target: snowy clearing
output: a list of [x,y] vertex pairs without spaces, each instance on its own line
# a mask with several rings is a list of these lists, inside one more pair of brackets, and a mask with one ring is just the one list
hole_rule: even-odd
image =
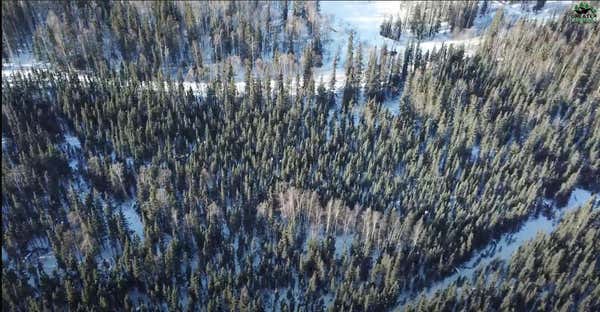
[[[342,69],[345,58],[347,42],[350,32],[354,32],[356,40],[362,44],[365,52],[375,47],[380,48],[386,45],[388,49],[400,51],[404,50],[414,37],[411,33],[403,34],[398,42],[379,35],[379,27],[386,17],[395,16],[405,17],[411,4],[407,2],[392,1],[321,1],[321,13],[328,18],[329,27],[331,27],[330,40],[322,67],[315,70],[315,78],[317,82],[321,78],[327,83],[333,75],[333,60],[335,53],[339,51],[339,60],[336,75],[335,89],[342,88],[345,80],[345,76]],[[431,38],[427,38],[419,42],[420,48],[424,51],[438,49],[444,45],[463,46],[467,56],[474,55],[487,28],[491,23],[496,12],[502,8],[507,22],[512,23],[521,18],[531,19],[541,22],[557,18],[566,10],[572,6],[572,1],[548,1],[539,13],[531,10],[532,3],[525,4],[502,1],[492,1],[489,6],[487,13],[476,18],[473,27],[452,34],[445,23],[440,32]],[[383,105],[391,109],[391,113],[397,113],[397,100],[390,102],[395,105]]]

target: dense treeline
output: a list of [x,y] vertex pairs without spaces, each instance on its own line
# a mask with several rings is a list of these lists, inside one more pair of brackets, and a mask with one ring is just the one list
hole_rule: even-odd
[[600,214],[597,203],[590,202],[585,206],[567,217],[551,235],[544,235],[522,247],[508,263],[494,263],[490,265],[471,280],[458,285],[454,284],[431,298],[422,298],[415,304],[407,307],[406,311],[485,310],[503,311],[512,310],[567,311],[593,311],[600,306],[600,277],[599,262],[600,249],[597,243],[600,238]]
[[319,59],[322,58],[321,28],[317,2],[291,1],[274,2],[268,1],[191,2],[95,1],[44,1],[34,4],[24,1],[11,1],[2,3],[3,59],[31,46],[37,58],[67,67],[82,69],[100,69],[104,67],[113,67],[123,62],[134,63],[138,70],[151,74],[163,69],[169,74],[178,70],[198,79],[205,77],[207,64],[219,62],[231,55],[238,56],[242,63],[247,60],[253,63],[260,59],[268,59],[276,53],[299,54],[307,45]]
[[380,35],[395,40],[400,40],[402,33],[410,33],[418,40],[434,36],[442,30],[442,23],[446,23],[450,32],[453,32],[472,27],[477,16],[486,14],[488,6],[487,1],[483,1],[480,8],[479,1],[444,1],[439,3],[423,1],[413,3],[408,8],[404,17],[398,16],[390,16],[380,24]]
[[[451,46],[425,53],[414,43],[395,56],[385,48],[370,51],[364,65],[362,48],[350,36],[343,68],[345,79],[342,90],[335,90],[335,73],[329,82],[314,82],[312,47],[303,47],[301,71],[288,75],[278,54],[274,54],[272,70],[262,75],[248,59],[241,88],[230,60],[218,63],[204,90],[190,88],[154,67],[142,72],[138,63],[123,58],[122,65],[90,72],[70,70],[39,71],[7,77],[2,84],[3,306],[10,310],[72,309],[127,310],[268,310],[279,306],[282,311],[311,310],[383,310],[394,306],[399,293],[417,291],[449,273],[476,249],[543,209],[543,198],[552,198],[562,205],[575,185],[598,189],[600,138],[598,25],[579,26],[562,20],[543,25],[519,22],[509,31],[503,30],[502,14],[497,15],[479,51],[469,58],[462,49]],[[392,114],[381,104],[388,95],[398,95],[398,114]],[[60,64],[60,51],[46,49],[48,60]],[[291,15],[301,17],[304,4],[294,4]],[[180,4],[152,4],[157,12]],[[247,10],[235,7],[230,14],[238,15]],[[111,8],[138,4],[110,3]],[[118,19],[110,20],[110,27],[119,27]]]

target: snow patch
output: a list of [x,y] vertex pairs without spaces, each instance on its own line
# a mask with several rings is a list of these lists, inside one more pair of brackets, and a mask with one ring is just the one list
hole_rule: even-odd
[[11,81],[13,76],[20,74],[26,76],[32,73],[33,70],[37,68],[45,68],[49,66],[49,63],[47,63],[36,61],[32,53],[25,51],[19,51],[19,53],[14,55],[9,58],[7,62],[4,62],[4,57],[2,64],[2,78]]
[[478,145],[474,145],[471,150],[471,161],[475,161],[474,162],[478,160],[480,151],[480,147]]
[[592,192],[579,188],[575,188],[571,194],[568,202],[564,209],[561,212],[561,217],[567,212],[571,211],[575,208],[577,208],[585,204],[589,201],[592,196]]
[[50,252],[46,254],[39,257],[38,260],[42,267],[45,273],[49,275],[56,271],[57,271],[57,262],[56,257],[55,257],[53,252]]
[[65,141],[70,148],[75,149],[81,149],[81,144],[78,138],[74,136],[69,134],[65,134],[64,137]]
[[144,238],[144,227],[140,216],[135,209],[136,201],[134,200],[127,200],[120,205],[120,208],[124,216],[131,231],[139,237],[143,242]]
[[336,258],[340,258],[344,251],[345,251],[349,250],[350,246],[351,246],[354,239],[354,235],[352,234],[341,234],[336,236],[335,241],[335,256]]
[[1,250],[2,262],[5,262],[9,260],[8,254],[5,249],[3,246]]
[[6,137],[2,136],[1,141],[2,145],[2,149],[4,150],[8,149],[9,141],[10,140]]

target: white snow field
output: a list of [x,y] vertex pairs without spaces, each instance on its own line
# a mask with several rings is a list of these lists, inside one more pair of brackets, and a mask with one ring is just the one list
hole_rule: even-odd
[[[411,3],[399,1],[321,1],[321,14],[331,17],[331,26],[334,31],[332,37],[334,44],[328,51],[335,52],[336,44],[342,44],[340,53],[344,53],[349,31],[354,31],[358,40],[368,47],[381,46],[385,43],[390,47],[405,47],[413,35],[403,33],[399,43],[379,35],[379,26],[387,17],[394,16],[406,17]],[[572,6],[572,1],[547,1],[543,8],[538,12],[531,11],[532,2],[524,5],[520,3],[510,3],[506,1],[490,1],[487,13],[483,16],[479,15],[474,22],[474,26],[458,33],[450,33],[447,24],[443,23],[441,32],[432,38],[421,41],[421,48],[427,50],[435,47],[439,48],[443,43],[450,44],[464,44],[466,48],[475,48],[484,32],[491,22],[498,9],[504,9],[505,19],[510,22],[514,22],[520,18],[532,19],[540,22],[558,17],[566,10]]]
[[[332,77],[333,59],[337,51],[340,54],[336,72],[336,89],[342,88],[345,80],[343,69],[347,44],[350,32],[354,32],[355,46],[359,43],[363,46],[363,55],[369,55],[369,50],[376,47],[381,49],[385,44],[388,49],[402,52],[414,37],[409,33],[403,33],[399,41],[395,41],[384,37],[379,34],[380,25],[387,17],[395,16],[405,17],[409,12],[410,3],[399,1],[320,1],[321,15],[326,17],[326,25],[329,29],[329,38],[324,57],[323,66],[315,70],[315,81],[319,81],[321,77],[326,84]],[[484,16],[478,15],[474,22],[474,26],[459,32],[451,33],[446,22],[442,23],[442,30],[432,38],[427,38],[419,42],[420,48],[424,51],[438,49],[443,45],[463,45],[467,56],[474,55],[485,32],[499,9],[504,9],[505,22],[512,23],[521,18],[533,19],[540,22],[557,18],[572,6],[572,1],[547,1],[544,7],[538,12],[532,12],[533,1],[525,5],[518,3],[510,3],[506,1],[490,1],[487,12]],[[385,101],[383,106],[389,109],[392,114],[397,114],[398,97],[393,97]]]

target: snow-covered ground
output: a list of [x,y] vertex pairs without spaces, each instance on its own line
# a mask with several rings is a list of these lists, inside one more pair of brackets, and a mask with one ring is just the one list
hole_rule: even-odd
[[[354,32],[357,42],[362,43],[364,55],[368,56],[368,50],[375,47],[381,48],[384,44],[394,50],[403,50],[411,39],[410,35],[404,34],[398,42],[379,36],[379,25],[388,16],[405,16],[408,4],[396,1],[321,1],[321,14],[329,17],[329,39],[325,46],[326,50],[323,67],[315,70],[315,80],[323,79],[324,83],[328,83],[333,73],[333,56],[339,50],[339,59],[336,76],[336,89],[342,87],[345,79],[343,71],[347,42],[350,32]],[[577,188],[572,194],[568,205],[563,209],[558,211],[558,216],[551,220],[542,215],[528,220],[517,233],[507,234],[479,251],[453,275],[433,285],[426,293],[430,294],[445,287],[460,277],[470,277],[477,268],[481,268],[495,258],[508,259],[525,242],[535,237],[538,232],[551,233],[564,212],[578,207],[590,198],[591,193]],[[421,49],[426,50],[438,48],[443,44],[464,45],[468,54],[474,53],[486,29],[490,24],[497,10],[504,9],[506,20],[512,22],[524,17],[539,22],[557,17],[572,6],[572,1],[548,1],[540,12],[533,12],[530,8],[533,2],[524,7],[521,3],[511,3],[503,1],[495,1],[490,3],[487,15],[477,17],[472,28],[456,33],[451,33],[445,28],[435,36],[420,42]],[[36,61],[31,53],[21,51],[9,61],[2,64],[2,74],[3,80],[17,73],[26,74],[35,68],[47,68],[48,64]],[[119,205],[131,230],[142,239],[144,239],[143,223],[135,208],[135,200],[129,200]],[[335,248],[336,257],[340,257],[343,252],[349,248],[353,238],[349,234],[336,236]],[[51,251],[38,257],[46,274],[56,270],[56,259]],[[65,148],[72,152],[81,150],[81,142],[74,136],[65,134]],[[199,93],[206,93],[206,83],[184,82],[184,87]],[[75,179],[80,187],[76,189],[82,193],[90,192],[90,187],[79,174]],[[387,99],[384,104],[392,113],[397,112],[399,98]],[[73,171],[81,171],[78,158],[70,157],[69,164]],[[479,147],[472,147],[472,159],[478,159]],[[236,88],[241,92],[246,84],[242,81],[236,81]],[[8,139],[2,137],[3,150],[8,144]],[[5,250],[2,248],[2,260],[8,259]]]
[[354,235],[349,233],[345,234],[340,234],[336,236],[335,244],[335,257],[340,259],[342,255],[345,251],[349,251],[350,248],[354,239]]
[[49,275],[53,273],[53,272],[57,270],[57,262],[56,257],[55,257],[53,252],[49,252],[48,254],[43,255],[38,258],[41,263],[43,269],[45,273]]
[[47,238],[35,238],[29,242],[27,249],[28,252],[25,256],[25,261],[31,261],[36,268],[39,263],[42,269],[45,273],[49,275],[56,271],[58,267],[57,261],[53,251]]
[[[324,83],[328,83],[332,76],[333,58],[337,50],[339,54],[338,69],[336,75],[336,89],[341,88],[345,79],[343,71],[347,42],[350,32],[355,32],[355,39],[363,45],[364,55],[368,56],[368,50],[375,47],[381,48],[385,44],[391,50],[403,50],[412,38],[412,34],[404,33],[398,42],[379,35],[380,24],[388,17],[395,16],[405,17],[409,12],[410,3],[398,1],[320,1],[321,14],[325,17],[324,32],[330,37],[325,47],[324,63],[322,67],[315,70],[315,82],[322,78]],[[457,33],[450,33],[446,23],[444,23],[440,33],[433,37],[422,40],[420,46],[422,50],[429,50],[450,44],[461,45],[465,47],[467,54],[473,54],[477,47],[485,30],[490,24],[497,10],[504,8],[505,18],[508,22],[513,22],[520,18],[526,18],[538,21],[542,21],[555,18],[572,6],[572,1],[547,1],[544,7],[538,13],[531,10],[533,2],[524,5],[520,3],[510,3],[506,1],[491,1],[487,14],[475,18],[473,27]],[[27,74],[34,68],[48,68],[49,64],[37,61],[31,52],[25,51],[18,51],[8,62],[3,62],[2,75],[4,79],[8,79],[16,73]],[[200,94],[205,94],[207,86],[205,82],[196,82],[184,81],[184,87]],[[243,91],[245,83],[241,80],[243,75],[236,75],[236,86],[239,91]]]
[[389,47],[393,45],[394,41],[379,35],[380,26],[387,16],[399,16],[403,17],[407,12],[407,4],[397,1],[321,1],[320,4],[322,14],[330,18],[333,44],[329,49],[330,52],[334,52],[339,48],[341,53],[345,53],[348,38],[350,31],[354,31],[357,41],[368,47],[381,46],[386,42]]
[[10,58],[10,61],[5,62],[3,58],[2,67],[2,79],[9,79],[13,75],[19,73],[25,75],[31,72],[34,68],[46,68],[49,64],[47,63],[36,61],[32,53],[27,51],[20,50]]
[[[475,252],[471,259],[458,268],[455,273],[438,282],[435,283],[422,293],[428,296],[435,294],[438,290],[442,290],[446,288],[451,284],[461,278],[471,279],[477,271],[483,268],[494,260],[509,260],[520,247],[540,234],[549,234],[553,232],[564,215],[568,212],[580,207],[589,202],[594,194],[587,190],[576,188],[571,194],[567,205],[561,208],[552,205],[554,216],[549,218],[545,215],[541,215],[531,218],[523,224],[517,232],[503,234],[500,239],[491,242],[486,246]],[[408,299],[418,294],[410,293],[400,295],[400,300]],[[550,200],[545,202],[552,203]]]
[[9,260],[8,254],[7,253],[4,247],[2,247],[1,254],[3,263],[4,262],[5,262]]
[[475,161],[474,162],[478,160],[480,152],[480,146],[476,145],[474,145],[471,150],[471,161]]
[[135,209],[136,201],[132,199],[124,201],[120,206],[124,216],[131,231],[139,237],[143,242],[144,238],[144,227],[140,216]]
[[[333,52],[340,47],[340,53],[345,53],[346,42],[350,31],[354,31],[358,40],[367,48],[376,46],[381,47],[385,44],[390,47],[404,48],[411,38],[413,39],[412,35],[404,33],[399,42],[384,37],[379,34],[379,27],[386,18],[398,16],[404,18],[409,12],[410,2],[394,1],[322,1],[320,5],[322,14],[330,17],[333,45],[328,49]],[[506,1],[491,1],[487,13],[476,18],[473,27],[457,33],[450,33],[448,27],[442,27],[440,33],[433,37],[421,41],[421,49],[426,50],[440,47],[443,43],[450,44],[464,44],[467,50],[476,48],[481,37],[499,9],[504,9],[505,19],[509,22],[514,22],[522,17],[542,22],[557,17],[572,6],[572,1],[547,1],[542,10],[536,12],[532,11],[533,2],[524,5],[520,3],[510,3]]]
[[[34,266],[41,263],[41,267],[44,272],[49,275],[58,270],[57,260],[47,238],[42,239],[35,239],[30,242],[28,248],[28,253],[25,257],[25,261],[30,261]],[[68,161],[69,165],[74,172],[79,172],[79,157],[81,153],[81,143],[78,138],[69,133],[63,135],[64,141],[60,145],[61,149],[69,156]],[[83,180],[81,175],[77,174],[72,185],[75,190],[80,194],[81,198],[89,191],[89,187]],[[29,283],[33,285],[32,279]],[[4,65],[3,67],[3,76],[4,74]]]
[[66,143],[70,148],[75,149],[79,149],[81,148],[81,144],[78,138],[74,136],[69,134],[65,134],[64,137]]
[[[321,77],[326,84],[332,78],[333,61],[336,51],[339,52],[339,60],[336,73],[336,89],[342,88],[345,80],[343,69],[347,44],[350,32],[354,32],[356,42],[362,44],[363,50],[363,55],[367,56],[369,50],[376,47],[381,49],[385,44],[389,50],[403,51],[414,38],[411,33],[403,33],[399,41],[395,41],[379,35],[380,25],[386,18],[398,16],[404,18],[409,12],[410,2],[394,1],[320,1],[321,15],[326,17],[326,23],[329,28],[329,37],[322,67],[315,70],[315,80],[319,81]],[[522,17],[540,22],[558,17],[572,6],[572,1],[548,1],[539,12],[532,12],[533,1],[524,5],[520,3],[510,3],[506,1],[491,1],[487,13],[476,18],[473,27],[454,33],[450,32],[447,23],[442,23],[442,28],[438,34],[431,38],[427,38],[420,41],[419,46],[424,51],[438,49],[443,45],[460,45],[465,48],[466,56],[474,54],[486,30],[492,22],[494,16],[499,9],[504,9],[505,22],[513,23]],[[397,113],[398,99],[394,98],[387,101],[383,104],[393,113]]]
[[[63,136],[64,141],[60,145],[61,149],[68,155],[68,161],[73,173],[73,179],[70,185],[82,200],[92,190],[91,185],[84,173],[86,169],[81,147],[82,147],[81,141],[71,132],[67,131]],[[53,274],[58,268],[56,258],[47,238],[33,240],[28,247],[29,253],[24,260],[31,261],[33,265],[41,264],[43,271],[47,274]],[[136,199],[130,199],[117,204],[122,212],[131,231],[143,241],[144,237],[144,228],[140,216],[135,209]],[[100,253],[99,258],[113,264],[114,262],[115,251],[111,248],[103,248]],[[8,258],[3,247],[3,260]],[[33,286],[33,280],[29,281]]]

